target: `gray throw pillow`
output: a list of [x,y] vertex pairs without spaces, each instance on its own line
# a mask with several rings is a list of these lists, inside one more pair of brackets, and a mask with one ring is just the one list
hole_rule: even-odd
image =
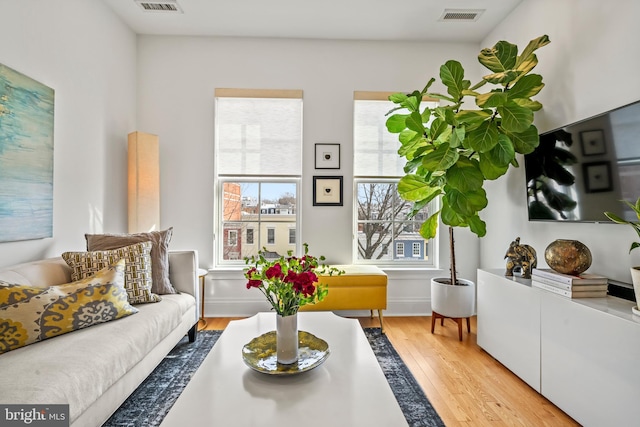
[[170,282],[169,273],[168,246],[172,236],[173,227],[171,227],[166,230],[160,231],[154,231],[146,233],[124,234],[85,234],[88,251],[105,250],[115,249],[137,243],[148,241],[152,242],[151,256],[152,264],[152,292],[159,295],[166,294],[173,294],[177,292]]

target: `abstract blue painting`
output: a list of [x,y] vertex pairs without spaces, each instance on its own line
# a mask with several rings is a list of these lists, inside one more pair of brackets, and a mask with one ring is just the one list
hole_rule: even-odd
[[53,147],[54,125],[54,90],[0,63],[0,242],[28,240],[52,237],[53,223]]

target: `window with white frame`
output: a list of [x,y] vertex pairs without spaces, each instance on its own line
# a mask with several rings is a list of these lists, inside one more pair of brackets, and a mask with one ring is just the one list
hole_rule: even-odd
[[[375,92],[354,92],[354,190],[356,194],[354,210],[355,222],[354,260],[360,263],[372,263],[385,266],[395,266],[405,264],[425,266],[433,266],[435,240],[426,241],[420,236],[419,231],[422,222],[429,217],[437,202],[433,202],[412,217],[413,203],[402,200],[397,191],[397,183],[404,174],[404,159],[399,156],[397,152],[400,145],[397,134],[390,134],[386,128],[386,113],[396,106],[387,98],[391,93]],[[436,100],[427,100],[433,106],[437,105]],[[416,244],[420,253],[416,256],[415,252]],[[409,252],[413,256],[405,256]]]
[[[215,106],[215,202],[216,208],[215,235],[226,237],[216,243],[216,265],[244,265],[243,258],[255,254],[266,246],[270,256],[277,257],[291,251],[298,252],[295,241],[291,242],[291,230],[298,230],[299,189],[302,164],[302,92],[293,90],[216,89]],[[235,246],[229,245],[232,231],[236,233]]]
[[421,246],[422,246],[420,242],[413,242],[412,249],[412,256],[415,257],[420,257],[421,255]]

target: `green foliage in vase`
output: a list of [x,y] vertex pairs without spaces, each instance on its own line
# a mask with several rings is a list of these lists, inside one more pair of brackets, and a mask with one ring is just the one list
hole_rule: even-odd
[[[640,239],[640,199],[639,197],[635,204],[625,200],[621,201],[634,211],[639,221],[629,221],[622,218],[611,212],[604,212],[605,215],[611,220],[616,223],[623,224],[628,224],[634,229]],[[630,247],[629,252],[639,247],[640,247],[640,242],[633,242]]]
[[[531,73],[538,61],[535,51],[549,43],[549,37],[545,35],[530,41],[519,55],[517,45],[501,40],[491,48],[482,49],[478,57],[479,62],[491,72],[474,85],[464,77],[464,69],[458,61],[450,60],[440,67],[439,78],[448,94],[429,92],[430,87],[436,80],[432,77],[422,90],[416,90],[409,94],[395,93],[388,98],[397,106],[388,113],[386,125],[390,133],[397,133],[401,145],[397,153],[406,159],[405,175],[397,185],[401,198],[414,203],[413,213],[417,212],[438,196],[442,196],[441,209],[428,218],[421,226],[420,233],[426,240],[435,237],[439,218],[449,227],[469,227],[472,232],[481,237],[486,234],[486,224],[478,214],[489,204],[483,187],[485,180],[494,180],[505,174],[512,165],[517,167],[516,153],[529,154],[539,145],[538,129],[533,125],[534,113],[543,107],[540,103],[532,99],[544,86],[541,75]],[[442,100],[444,105],[433,108],[421,104],[425,98]],[[452,255],[452,283],[456,283],[455,276],[455,261]],[[473,107],[466,105],[467,100],[475,102]],[[453,235],[450,229],[450,242],[453,247]]]

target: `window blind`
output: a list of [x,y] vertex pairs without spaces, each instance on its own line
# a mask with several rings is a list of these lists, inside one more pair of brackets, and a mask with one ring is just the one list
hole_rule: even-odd
[[[393,92],[354,92],[354,176],[359,177],[404,177],[404,170],[405,160],[399,156],[397,152],[400,147],[397,134],[389,133],[386,128],[387,113],[397,106],[387,99]],[[429,102],[434,106],[438,106],[436,100],[425,100],[422,102]]]
[[257,90],[235,89],[216,89],[216,122],[215,127],[217,148],[216,153],[217,175],[294,176],[301,176],[302,160],[302,91],[292,90]]

